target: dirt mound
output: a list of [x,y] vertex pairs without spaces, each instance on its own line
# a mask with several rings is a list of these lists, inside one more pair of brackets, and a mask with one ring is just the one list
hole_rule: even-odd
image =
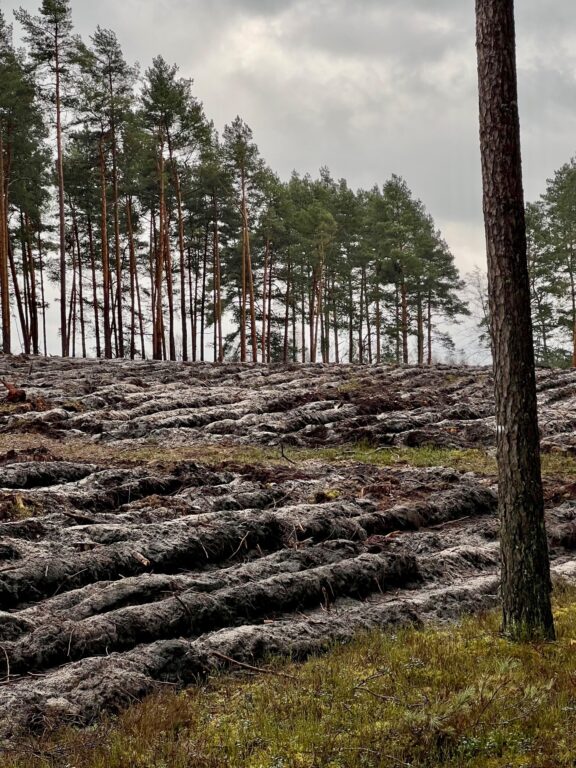
[[[361,438],[379,446],[492,447],[494,432],[490,375],[487,369],[323,366],[286,367],[12,358],[0,360],[0,376],[27,393],[26,401],[0,408],[0,736],[6,740],[29,728],[68,721],[88,723],[104,710],[116,711],[164,683],[184,685],[233,660],[251,663],[272,652],[302,657],[349,638],[358,630],[445,617],[494,605],[499,582],[495,479],[443,468],[379,467],[356,462],[291,461],[289,447],[336,447]],[[539,375],[543,447],[556,451],[573,451],[576,373],[545,371]],[[572,551],[576,545],[575,483],[548,481],[545,491],[553,567],[565,577],[573,577]],[[193,448],[212,452],[225,445],[225,461],[182,461],[179,452]],[[259,464],[256,448],[272,445],[285,460],[278,466]]]

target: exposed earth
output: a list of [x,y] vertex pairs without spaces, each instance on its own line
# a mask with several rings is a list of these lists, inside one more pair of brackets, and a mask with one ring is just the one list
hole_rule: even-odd
[[[7,394],[0,407],[0,740],[65,722],[87,724],[104,711],[117,711],[162,685],[187,686],[216,668],[259,663],[272,652],[301,657],[348,639],[362,629],[451,617],[496,605],[498,588],[498,528],[493,453],[495,427],[490,373],[487,368],[351,366],[255,366],[0,357],[0,375]],[[542,451],[576,464],[576,372],[543,370],[538,374]],[[576,470],[545,476],[548,531],[554,575],[576,581]],[[480,458],[476,473],[447,466],[411,466],[406,450],[462,449]],[[368,459],[384,450],[400,452],[391,467]]]

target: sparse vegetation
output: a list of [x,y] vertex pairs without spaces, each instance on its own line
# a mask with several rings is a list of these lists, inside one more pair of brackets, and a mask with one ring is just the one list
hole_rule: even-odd
[[555,614],[559,638],[556,644],[516,645],[499,636],[497,614],[465,619],[460,624],[371,634],[300,665],[272,660],[263,673],[239,670],[238,674],[212,677],[204,687],[154,695],[120,715],[83,731],[71,729],[17,745],[2,761],[4,768],[72,766],[79,768],[192,768],[273,768],[301,766],[308,768],[356,768],[360,766],[451,766],[461,768],[494,768],[498,766],[541,768],[573,766],[576,749],[576,701],[573,688],[576,677],[576,590],[557,587]]
[[[120,449],[115,444],[99,443],[88,444],[84,441],[71,439],[64,443],[43,437],[40,441],[37,436],[10,434],[0,436],[0,452],[13,447],[22,449],[41,442],[52,453],[63,459],[92,462],[131,464],[161,463],[168,466],[184,461],[199,461],[210,466],[219,466],[227,462],[243,465],[255,464],[286,466],[290,461],[298,463],[313,461],[325,463],[341,463],[355,461],[377,466],[450,467],[460,471],[489,475],[496,474],[497,468],[494,450],[472,449],[447,449],[430,446],[411,447],[377,447],[367,443],[349,444],[326,448],[311,448],[285,447],[283,456],[279,447],[251,446],[226,443],[168,447],[158,444],[151,440],[141,447]],[[555,452],[542,455],[543,474],[576,477],[576,457],[568,453]]]

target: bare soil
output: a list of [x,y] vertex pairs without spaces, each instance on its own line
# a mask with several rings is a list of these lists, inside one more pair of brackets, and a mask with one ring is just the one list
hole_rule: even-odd
[[[354,460],[333,462],[315,459],[310,451],[361,444],[374,451],[390,446],[493,450],[495,429],[491,378],[488,369],[441,366],[431,368],[305,365],[287,367],[20,358],[0,358],[0,378],[26,396],[0,401],[0,740],[66,722],[87,724],[104,711],[117,711],[162,685],[185,686],[221,667],[257,662],[276,652],[299,658],[349,639],[360,630],[456,616],[496,605],[498,588],[498,533],[495,476],[443,467],[379,466]],[[538,377],[543,452],[576,455],[576,371],[540,371]],[[568,579],[576,577],[576,484],[560,477],[546,480],[547,518],[554,573]],[[272,451],[276,461],[262,461]]]

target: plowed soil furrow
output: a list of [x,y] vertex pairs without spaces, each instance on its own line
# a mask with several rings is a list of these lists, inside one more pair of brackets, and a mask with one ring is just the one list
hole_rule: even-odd
[[[117,711],[164,683],[180,687],[235,661],[254,663],[275,652],[300,658],[351,638],[358,631],[432,619],[450,619],[466,611],[484,609],[497,603],[499,554],[494,470],[471,472],[444,467],[413,467],[403,450],[483,449],[474,456],[490,465],[495,433],[490,372],[485,368],[294,365],[285,367],[84,360],[0,358],[0,377],[26,391],[26,402],[0,405],[0,739],[12,738],[25,730],[66,722],[88,723],[104,711]],[[576,373],[546,370],[538,373],[543,451],[570,458],[576,453]],[[546,480],[548,534],[555,573],[576,581],[576,480],[553,477]],[[391,452],[392,466],[381,466],[377,458],[383,449]]]

